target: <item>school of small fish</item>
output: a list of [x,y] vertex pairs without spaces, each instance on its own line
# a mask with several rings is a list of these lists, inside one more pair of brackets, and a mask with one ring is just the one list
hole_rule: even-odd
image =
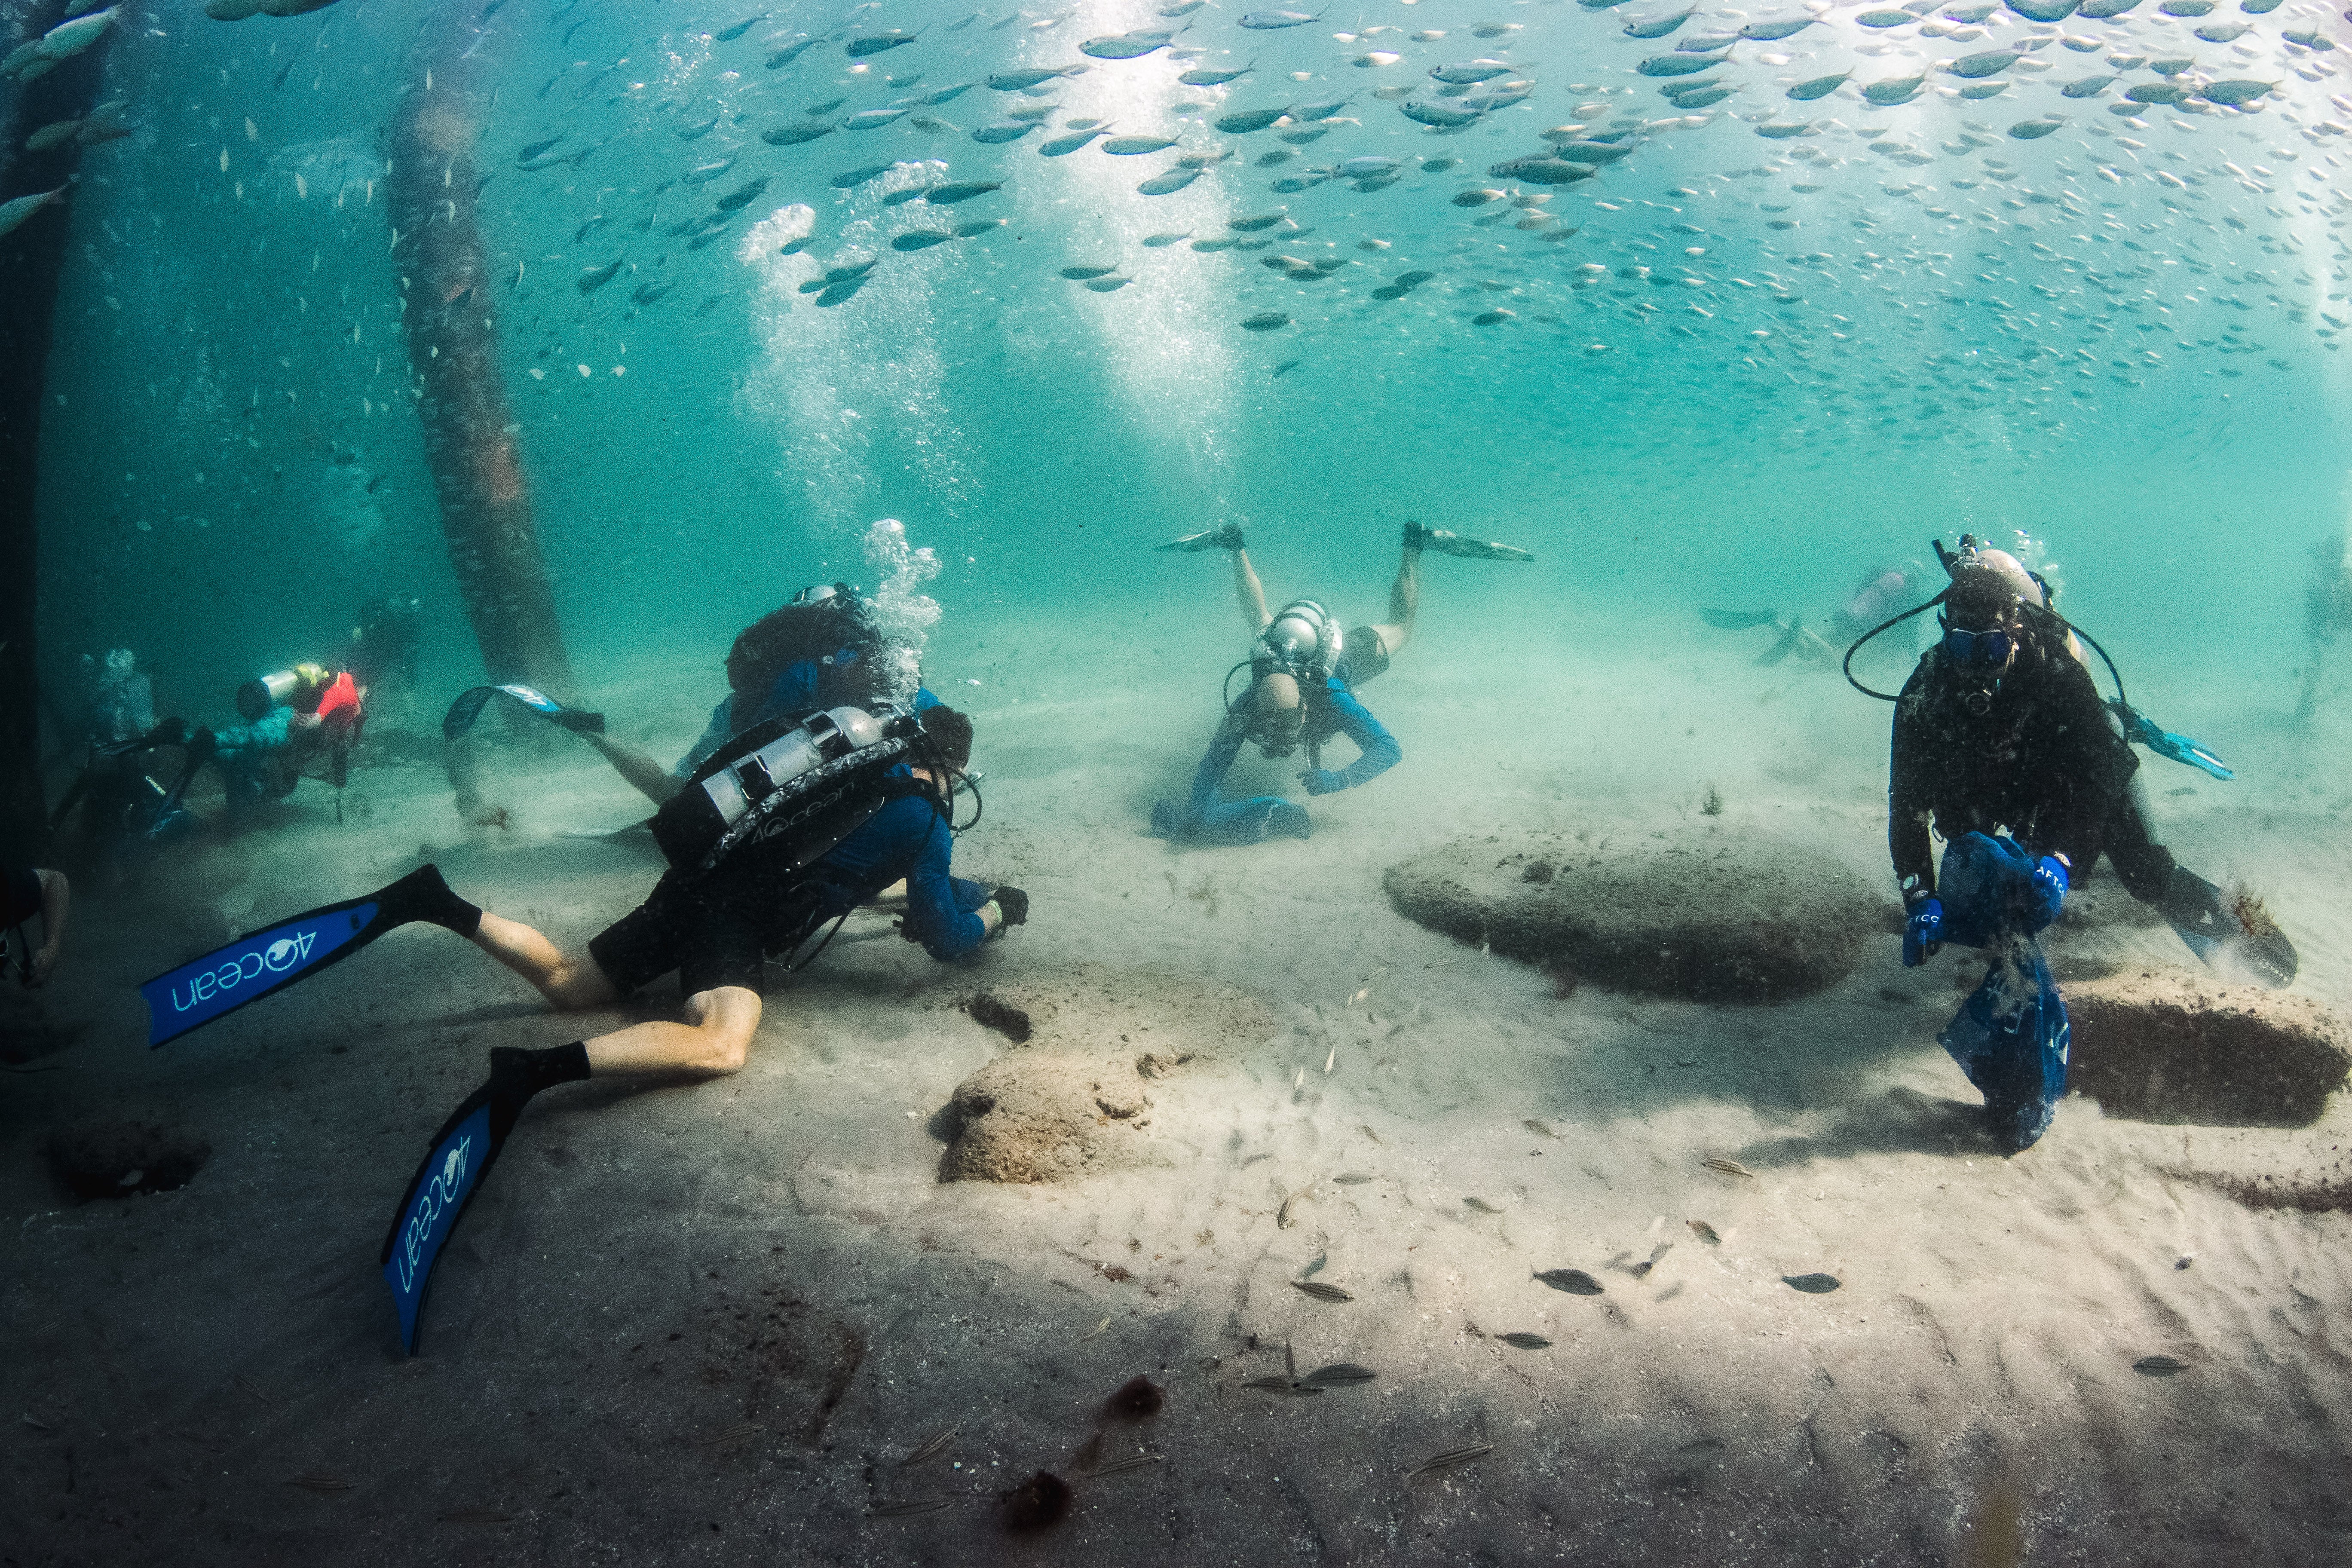
[[[1665,337],[1694,369],[1803,392],[1828,417],[1932,427],[1988,408],[2045,423],[2179,367],[2237,377],[2282,358],[2289,335],[2331,349],[2352,322],[2340,176],[2352,107],[2329,28],[2267,0],[2021,0],[1740,14],[1570,6],[1522,22],[1407,27],[1306,13],[1162,6],[1123,29],[1078,38],[1024,13],[891,20],[906,0],[874,0],[842,16],[784,9],[646,19],[568,0],[539,19],[485,6],[481,46],[514,58],[541,25],[568,62],[543,82],[503,85],[486,143],[509,210],[545,202],[533,179],[577,178],[593,155],[605,175],[563,192],[589,256],[572,262],[577,310],[640,315],[699,270],[697,315],[739,295],[719,274],[756,204],[809,203],[812,303],[830,310],[892,289],[968,290],[959,276],[1071,284],[1113,309],[1183,265],[1217,267],[1235,331],[1321,340],[1327,354],[1405,314],[1509,338],[1534,331],[1591,356],[1624,336]],[[1037,267],[1001,216],[1101,191],[1062,172],[1109,158],[1148,165],[1129,200],[1180,216],[1134,250]],[[121,12],[87,6],[0,61],[0,73],[26,80],[98,42]],[[349,202],[353,189],[218,149],[218,174],[246,201],[273,179],[302,199]],[[43,145],[132,137],[121,104],[34,132]],[[540,299],[565,256],[512,255],[508,292]],[[218,20],[319,11],[322,0],[211,0]],[[323,90],[324,56],[269,41],[276,92],[300,63]],[[0,203],[0,236],[64,199],[61,188]],[[931,210],[986,197],[1001,207],[980,225],[940,226]],[[750,178],[713,203],[702,187],[740,164]]]

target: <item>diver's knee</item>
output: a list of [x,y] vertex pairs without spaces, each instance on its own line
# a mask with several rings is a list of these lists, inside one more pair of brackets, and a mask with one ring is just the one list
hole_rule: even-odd
[[616,1000],[620,992],[592,956],[565,962],[543,988],[550,1001],[561,1011],[584,1010]]
[[742,986],[721,986],[689,997],[686,1008],[688,1023],[696,1030],[702,1049],[697,1066],[703,1071],[720,1076],[736,1074],[747,1064],[750,1046],[763,1012],[759,994]]

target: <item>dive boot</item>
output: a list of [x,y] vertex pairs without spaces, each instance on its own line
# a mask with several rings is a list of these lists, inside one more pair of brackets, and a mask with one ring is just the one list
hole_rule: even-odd
[[2210,966],[2226,973],[2231,966],[2245,968],[2257,982],[2276,990],[2292,984],[2300,963],[2293,943],[2257,903],[2242,900],[2234,909],[2224,901],[2221,889],[2184,868],[2176,865],[2158,910],[2179,936]]
[[1469,559],[1532,563],[1535,558],[1531,552],[1502,543],[1470,540],[1446,530],[1427,528],[1409,521],[1404,526],[1402,544],[1405,549],[1429,550]]
[[1183,536],[1153,548],[1163,552],[1201,551],[1214,548],[1236,552],[1245,547],[1243,531],[1237,524],[1226,523],[1213,529]]

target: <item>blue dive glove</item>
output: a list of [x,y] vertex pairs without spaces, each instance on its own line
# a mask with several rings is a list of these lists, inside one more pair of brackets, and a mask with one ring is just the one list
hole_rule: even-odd
[[1345,772],[1330,769],[1315,769],[1300,773],[1297,777],[1309,796],[1319,796],[1349,788],[1349,783]]
[[2027,894],[2029,916],[2029,934],[2036,933],[2056,921],[2061,911],[2064,897],[2071,888],[2068,865],[2063,855],[2041,857],[2035,863]]
[[1944,932],[1944,909],[1939,900],[1930,895],[1911,905],[1906,917],[1903,937],[1902,960],[1905,967],[1916,967],[1938,952]]

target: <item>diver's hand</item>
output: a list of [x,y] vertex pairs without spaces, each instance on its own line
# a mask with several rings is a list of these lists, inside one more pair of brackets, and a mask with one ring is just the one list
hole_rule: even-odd
[[37,989],[45,986],[55,971],[59,954],[55,945],[47,945],[33,954],[24,982],[25,987]]
[[1009,886],[1000,886],[992,892],[992,900],[999,909],[1003,925],[1008,927],[1024,924],[1027,918],[1030,901],[1029,897],[1023,889]]
[[1903,937],[1902,960],[1905,967],[1916,967],[1939,952],[1944,928],[1944,910],[1938,899],[1929,896],[1912,903],[1906,917]]
[[1349,780],[1343,772],[1328,769],[1314,769],[1298,773],[1297,778],[1310,796],[1318,796],[1346,789],[1349,785]]
[[2037,932],[2055,921],[2061,912],[2064,897],[2070,889],[2069,864],[2063,855],[2043,856],[2036,862],[2030,887],[2031,931]]

